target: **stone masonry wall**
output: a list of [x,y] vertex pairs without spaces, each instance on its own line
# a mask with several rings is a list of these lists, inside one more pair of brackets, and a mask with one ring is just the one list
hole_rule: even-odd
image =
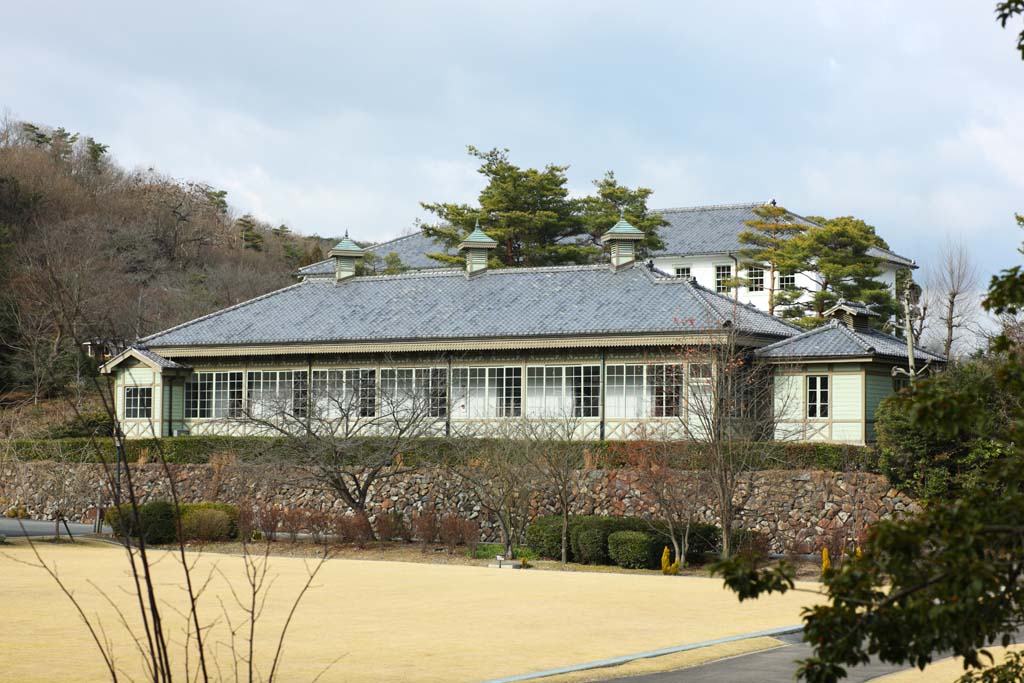
[[[735,496],[739,511],[735,527],[762,530],[769,538],[773,552],[813,553],[838,532],[853,538],[864,525],[918,511],[918,505],[906,495],[890,487],[883,476],[864,473],[772,470],[753,472],[743,478]],[[233,503],[252,501],[257,504],[345,511],[345,504],[313,482],[303,480],[297,472],[281,468],[253,467],[229,463],[194,465],[169,465],[180,497],[185,502],[212,500]],[[62,507],[70,519],[91,520],[98,505],[109,506],[108,478],[99,465],[61,465],[45,462],[8,464],[0,468],[0,512],[23,505],[30,517],[52,519]],[[398,510],[407,515],[429,506],[441,513],[454,512],[479,520],[485,541],[498,539],[492,520],[486,518],[471,495],[438,470],[426,469],[385,482],[374,498],[371,518],[382,511]],[[574,503],[579,514],[642,515],[651,512],[637,485],[636,474],[629,470],[589,470],[578,473]],[[132,479],[144,499],[169,499],[168,480],[160,464],[132,465]],[[704,521],[717,522],[710,495],[705,493],[697,514]],[[552,504],[537,497],[533,514],[552,512]],[[693,488],[694,477],[687,476],[685,485]]]

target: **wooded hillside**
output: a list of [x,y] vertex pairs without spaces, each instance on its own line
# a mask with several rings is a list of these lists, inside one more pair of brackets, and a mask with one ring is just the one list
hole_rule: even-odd
[[141,336],[289,284],[295,268],[324,258],[330,240],[296,235],[285,225],[274,227],[232,212],[225,192],[204,184],[170,178],[153,169],[129,170],[117,164],[106,146],[90,137],[12,120],[0,120],[0,399],[14,390],[37,399],[55,393],[84,371],[75,342],[89,340],[129,342]]

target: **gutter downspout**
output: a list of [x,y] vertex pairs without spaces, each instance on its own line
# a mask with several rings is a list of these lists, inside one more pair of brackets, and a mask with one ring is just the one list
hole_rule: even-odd
[[606,359],[607,353],[606,349],[602,349],[601,354],[600,387],[600,405],[599,440],[605,441],[605,432],[606,428],[605,423],[606,417],[605,412],[606,374]]
[[740,264],[738,258],[731,253],[730,252],[729,256],[733,261],[735,265],[734,276],[734,280],[737,284],[733,287],[734,293],[734,299],[738,304],[739,288],[739,276]]
[[451,438],[451,406],[452,364],[451,352],[447,351],[444,354],[447,361],[446,391],[447,397],[446,401],[447,407],[445,414],[445,434],[446,438]]

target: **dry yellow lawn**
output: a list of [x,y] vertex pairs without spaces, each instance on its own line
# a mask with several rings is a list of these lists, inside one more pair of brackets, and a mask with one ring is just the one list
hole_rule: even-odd
[[[715,579],[617,574],[495,570],[477,567],[334,559],[327,562],[295,616],[286,645],[280,681],[309,681],[340,657],[322,681],[474,681],[513,675],[797,624],[801,607],[815,598],[805,592],[741,603]],[[89,682],[105,680],[102,662],[70,603],[42,571],[11,560],[33,560],[28,544],[19,542],[0,548],[0,623],[3,627],[0,667],[3,680]],[[115,641],[119,667],[137,675],[141,663],[115,613],[90,580],[137,622],[123,548],[93,542],[67,545],[38,544],[41,554],[56,567],[90,616],[98,615],[109,637]],[[276,577],[257,636],[257,668],[268,671],[276,635],[297,592],[305,581],[308,562],[298,558],[272,557],[270,574]],[[224,600],[235,620],[240,612],[232,607],[226,579],[213,571],[216,566],[240,590],[244,585],[241,557],[208,554],[192,556],[198,578],[213,577],[200,606],[203,624],[219,620],[210,639],[226,642],[220,599]],[[182,570],[175,555],[160,551],[156,571],[162,601],[183,610]],[[163,610],[176,643],[173,649],[180,663],[184,633],[183,618],[168,608]],[[226,680],[231,658],[223,649],[218,660]],[[665,669],[681,666],[677,658],[664,660]]]
[[[961,658],[947,658],[938,661],[929,666],[923,671],[916,669],[911,669],[876,679],[877,683],[955,683],[965,672]],[[997,663],[1002,661],[1004,654],[1008,651],[1017,651],[1024,649],[1024,645],[1012,645],[1008,648],[996,647],[988,648]]]

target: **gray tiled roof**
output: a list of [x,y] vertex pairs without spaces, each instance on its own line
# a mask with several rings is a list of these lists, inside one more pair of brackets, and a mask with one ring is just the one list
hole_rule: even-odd
[[[428,237],[421,232],[418,232],[367,247],[366,251],[371,252],[383,259],[390,253],[394,252],[405,266],[412,269],[426,269],[441,268],[445,265],[428,257],[427,253],[448,253],[454,255],[458,253],[453,250],[447,250],[442,243]],[[333,274],[334,270],[333,259],[327,259],[298,269],[295,274],[302,276],[323,276]]]
[[[738,204],[699,206],[655,210],[651,213],[660,213],[669,224],[658,229],[666,247],[655,255],[685,256],[690,255],[734,253],[746,247],[739,240],[739,234],[750,229],[745,222],[759,218],[753,210],[764,204],[760,202]],[[915,262],[886,249],[871,246],[868,251],[869,255],[903,266],[916,267]],[[807,226],[814,226],[818,223],[792,213],[797,223]]]
[[[737,204],[655,209],[650,213],[660,213],[669,224],[658,229],[666,248],[654,254],[681,256],[692,255],[734,253],[744,248],[738,238],[739,234],[750,229],[744,222],[758,218],[753,210],[764,203],[758,202]],[[427,253],[446,252],[443,244],[419,232],[368,247],[367,251],[372,252],[383,258],[390,252],[396,253],[404,265],[412,269],[440,268],[442,264],[426,256]],[[902,266],[917,267],[914,261],[883,248],[873,247],[867,251],[871,255]],[[333,271],[333,262],[329,259],[298,269],[297,274],[304,276],[330,275]],[[798,223],[809,226],[817,225],[804,217],[793,214]],[[454,250],[447,250],[449,254],[456,254]]]
[[166,358],[144,347],[135,345],[130,348],[156,364],[160,367],[166,369],[186,369],[187,366],[178,363],[172,360]]
[[337,284],[331,279],[313,278],[151,336],[142,341],[151,347],[413,340],[663,333],[720,330],[724,321],[734,319],[733,326],[743,332],[787,338],[797,332],[793,325],[698,287],[684,278],[660,278],[640,265],[617,272],[604,265],[490,270],[468,279],[461,269],[434,269],[387,276],[353,277]]
[[[906,341],[873,329],[861,331],[855,331],[833,319],[827,325],[761,348],[757,352],[758,356],[774,359],[805,358],[880,357],[894,358],[907,360],[907,346]],[[942,357],[915,347],[915,358],[919,360],[945,362]]]

